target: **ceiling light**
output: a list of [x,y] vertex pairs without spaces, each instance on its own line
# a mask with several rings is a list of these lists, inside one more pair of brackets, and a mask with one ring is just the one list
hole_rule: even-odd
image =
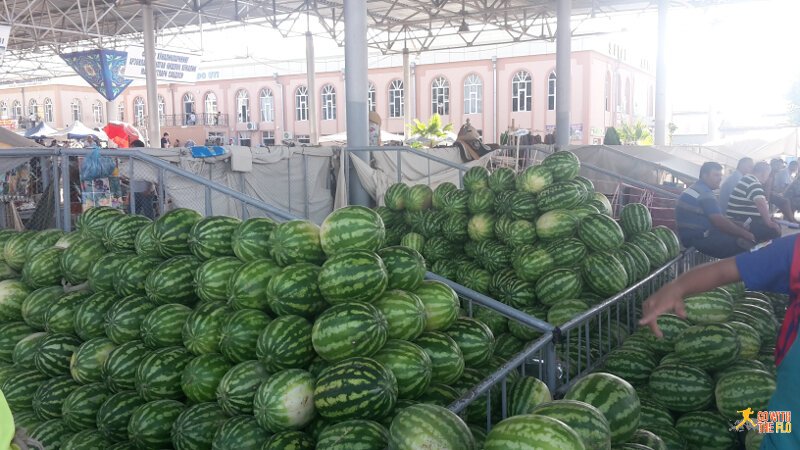
[[462,22],[458,30],[459,33],[463,33],[468,32],[470,31],[469,27],[465,20],[466,19],[462,19]]

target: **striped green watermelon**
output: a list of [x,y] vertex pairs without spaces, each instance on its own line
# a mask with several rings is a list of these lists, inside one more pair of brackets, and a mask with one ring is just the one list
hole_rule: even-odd
[[141,324],[148,312],[155,308],[155,304],[151,300],[144,296],[140,295],[130,295],[119,300],[107,310],[104,326],[107,335],[112,341],[118,345],[129,341],[140,339],[140,330]]
[[[228,289],[231,295],[227,302],[234,310],[255,309],[268,313],[272,312],[269,303],[269,297],[266,292],[270,281],[281,272],[281,268],[268,258],[261,259],[253,259],[239,267],[230,278]],[[308,263],[297,263],[312,266]]]
[[382,449],[387,448],[389,437],[389,432],[384,426],[371,420],[360,420],[356,419],[341,422],[330,425],[326,427],[321,431],[317,440],[317,447],[334,450],[369,449],[373,448],[378,449]]
[[770,373],[760,370],[743,370],[730,373],[718,379],[714,390],[717,410],[725,417],[730,420],[739,419],[741,408],[745,405],[755,411],[762,411],[767,410],[768,402],[775,392],[776,386],[776,381]]
[[468,210],[468,204],[469,194],[467,191],[460,189],[455,189],[445,194],[442,198],[440,209],[448,215],[463,214],[467,214]]
[[351,205],[338,209],[327,216],[320,227],[320,243],[328,258],[337,253],[347,250],[365,250],[374,252],[381,248],[385,238],[385,227],[382,219],[374,210],[358,205]]
[[109,222],[103,230],[102,242],[110,252],[135,251],[135,240],[138,233],[142,228],[153,223],[150,219],[144,216],[132,214],[126,214],[120,216]]
[[530,248],[519,253],[513,260],[513,268],[516,275],[522,280],[534,283],[547,273],[551,271],[554,267],[554,260],[552,255],[548,251],[541,249],[536,249]]
[[234,253],[238,258],[244,262],[249,262],[255,260],[269,257],[270,252],[269,241],[272,231],[277,227],[277,223],[268,218],[255,217],[246,220],[240,223],[234,232],[231,238],[231,245]]
[[189,255],[181,255],[169,259],[159,264],[147,274],[144,285],[144,292],[156,305],[164,305],[172,303],[177,303],[192,306],[196,301],[194,289],[195,275],[202,262],[196,257]]
[[183,392],[189,400],[196,403],[216,401],[216,391],[219,384],[224,375],[233,367],[223,355],[216,353],[211,353],[196,357],[189,362],[182,371],[180,384]]
[[27,260],[26,251],[27,246],[36,235],[36,232],[32,231],[22,231],[11,236],[6,240],[3,249],[3,259],[10,267],[16,271],[22,270],[24,264]]
[[624,240],[623,232],[620,226],[615,220],[608,216],[603,214],[594,214],[584,217],[581,221],[578,230],[578,236],[587,246],[590,250],[597,251],[608,251],[617,249],[623,244]]
[[652,227],[652,218],[650,212],[646,206],[640,203],[630,203],[624,206],[620,214],[620,224],[626,236],[630,237],[643,232],[651,231]]
[[646,448],[665,450],[667,450],[666,444],[664,442],[659,436],[652,432],[645,429],[639,429],[634,434],[630,441],[624,445],[637,444]]
[[[444,198],[449,192],[454,191],[458,189],[456,185],[450,182],[442,182],[435,188],[433,192],[432,203],[432,207],[439,210],[443,209],[444,203]],[[389,204],[387,200],[387,207]],[[395,200],[395,207],[397,203]],[[405,205],[401,205],[404,207]]]
[[550,271],[536,281],[536,296],[542,304],[550,306],[561,300],[577,298],[581,293],[583,286],[583,281],[579,272],[571,269],[561,268]]
[[73,320],[75,333],[83,340],[106,336],[105,332],[104,321],[108,311],[118,299],[113,293],[105,292],[99,292],[81,301],[75,310]]
[[459,250],[457,246],[443,237],[437,236],[432,236],[426,240],[422,250],[422,254],[427,263],[432,263],[440,260],[444,260],[452,258],[457,254]]
[[161,255],[156,246],[155,235],[154,237],[155,224],[151,223],[144,226],[138,231],[134,240],[134,245],[136,253],[140,256],[161,257]]
[[397,400],[398,390],[397,382],[392,372],[382,364],[373,359],[365,357],[353,357],[334,363],[324,371],[318,380],[313,394],[315,406],[319,414],[324,418],[338,421],[352,419],[379,419],[390,414]]
[[747,305],[734,306],[734,312],[731,317],[731,320],[744,322],[752,325],[759,333],[764,343],[769,343],[774,342],[777,337],[779,326],[773,313],[760,306],[751,304]]
[[417,233],[411,232],[403,236],[401,240],[401,246],[408,247],[413,249],[419,252],[421,252],[424,246],[425,238],[421,235]]
[[0,322],[5,322],[18,320],[22,320],[22,305],[24,301],[32,291],[22,281],[10,279],[0,281]]
[[25,255],[26,263],[37,254],[52,247],[66,234],[63,230],[57,229],[47,229],[38,232],[29,240],[25,248]]
[[114,278],[116,272],[121,266],[132,258],[136,256],[134,252],[123,251],[118,253],[107,253],[95,261],[89,270],[88,277],[89,288],[94,292],[106,292],[115,293]]
[[435,405],[443,407],[447,407],[460,397],[459,393],[452,387],[447,385],[436,383],[431,383],[420,399],[420,400],[424,400],[420,403]]
[[558,302],[549,309],[547,316],[547,322],[555,326],[561,326],[588,309],[589,307],[586,303],[580,300],[572,299],[566,299]]
[[532,243],[537,239],[536,230],[534,224],[526,220],[515,220],[510,224],[509,233],[506,242],[509,246],[514,247]]
[[468,210],[470,214],[492,213],[494,208],[494,194],[492,190],[488,189],[488,187],[484,187],[473,190],[470,194],[468,201]]
[[738,442],[738,436],[736,431],[731,431],[732,426],[730,422],[722,416],[716,412],[708,411],[698,411],[684,414],[677,420],[675,428],[685,439],[690,449],[732,449],[737,448]]
[[200,403],[192,405],[183,410],[173,423],[171,433],[172,446],[177,450],[201,450],[199,449],[211,450],[214,437],[217,430],[227,419],[222,410],[214,401],[207,403]]
[[539,379],[529,376],[522,376],[510,384],[508,388],[508,413],[510,416],[533,413],[534,408],[538,406],[553,401],[550,392],[546,384]]
[[69,433],[61,419],[51,419],[40,424],[28,433],[28,437],[36,441],[45,449],[60,449],[63,443],[71,438],[72,433]]
[[78,218],[76,222],[76,230],[80,232],[85,239],[93,239],[100,240],[103,236],[103,232],[107,225],[119,219],[124,216],[122,210],[106,206],[95,206],[83,212]]
[[73,435],[62,443],[61,448],[63,450],[106,450],[110,444],[98,430],[88,429],[79,432]]
[[319,289],[318,280],[320,276],[321,268],[309,263],[297,263],[286,267],[279,273],[274,275],[267,285],[266,296],[270,309],[278,315],[300,315],[311,319],[327,308],[328,304]]
[[325,299],[331,304],[353,301],[373,302],[385,291],[388,284],[388,275],[387,268],[376,253],[364,250],[347,250],[338,253],[328,259],[323,265],[318,279],[320,291]]
[[74,380],[81,384],[87,384],[102,381],[102,367],[107,359],[110,352],[116,347],[110,339],[102,337],[98,337],[85,342],[73,353],[70,363],[70,372]]
[[484,450],[493,450],[513,448],[526,448],[581,449],[585,448],[581,437],[571,428],[562,421],[543,415],[527,414],[507,418],[499,423],[487,434],[484,446]]
[[640,248],[647,256],[650,261],[652,271],[663,266],[669,261],[669,253],[667,248],[661,240],[651,231],[637,234],[630,239],[630,242]]
[[444,407],[426,404],[416,404],[400,410],[392,421],[389,433],[389,449],[396,449],[436,448],[474,450],[476,446],[472,433],[465,423],[456,415]]
[[478,242],[494,238],[494,233],[495,217],[488,213],[479,213],[471,217],[468,223],[468,235],[471,240]]
[[532,414],[546,416],[560,421],[572,428],[580,437],[586,449],[608,449],[611,445],[611,430],[605,416],[595,407],[587,403],[571,400],[557,400],[557,401],[541,404],[532,408],[528,413]]
[[301,450],[315,450],[315,440],[306,433],[298,431],[284,431],[273,435],[266,441],[261,449],[264,450],[282,450],[286,449]]
[[704,324],[727,322],[733,312],[733,304],[731,296],[727,292],[719,288],[704,293],[686,297],[684,300],[687,318],[691,322],[697,324]]
[[576,382],[567,392],[564,399],[582,401],[596,407],[608,420],[611,431],[611,442],[615,444],[626,442],[634,433],[638,426],[640,411],[640,402],[635,390],[628,382],[614,375],[599,372],[590,374]]
[[726,324],[709,324],[707,325],[694,325],[681,332],[675,343],[675,351],[683,362],[704,369],[713,370],[721,368],[732,362],[739,357],[741,347],[738,338],[732,328]]
[[537,195],[532,193],[524,192],[515,192],[509,204],[509,215],[512,219],[517,220],[535,221],[540,212],[538,206]]
[[2,391],[12,413],[19,411],[25,411],[31,408],[31,402],[35,393],[40,385],[48,380],[50,377],[34,370],[21,370],[19,369],[8,376],[4,382],[0,385],[0,391]]
[[183,343],[187,350],[196,355],[219,352],[219,343],[221,335],[222,327],[231,311],[229,307],[222,302],[207,302],[197,306],[187,318],[181,331]]
[[103,404],[111,395],[103,383],[92,383],[78,387],[67,395],[62,405],[61,414],[62,419],[67,427],[73,431],[78,431],[97,427],[97,414]]
[[739,359],[724,368],[713,373],[713,377],[715,381],[730,373],[741,371],[760,370],[770,372],[764,363],[756,359]]
[[541,212],[546,212],[559,209],[568,210],[580,204],[583,200],[583,194],[580,188],[576,184],[561,182],[557,182],[547,187],[537,194],[536,208]]
[[519,339],[509,332],[495,335],[495,347],[494,356],[509,359],[521,351],[525,344]]
[[138,449],[156,449],[172,447],[171,432],[173,424],[187,407],[177,400],[163,399],[146,403],[136,408],[130,418],[127,429],[130,440]]
[[194,277],[195,291],[197,297],[206,302],[218,301],[221,302],[227,302],[231,295],[229,281],[235,272],[242,266],[242,262],[237,258],[228,256],[215,258],[206,261],[198,267]]
[[32,408],[39,418],[46,421],[52,419],[60,418],[64,401],[68,394],[80,386],[68,375],[65,375],[52,378],[39,385],[32,398],[31,403]]
[[61,375],[69,374],[70,360],[74,351],[80,346],[81,342],[78,338],[72,335],[61,333],[49,334],[42,339],[36,350],[34,357],[34,364],[39,372],[49,377],[53,377]]
[[420,253],[412,248],[400,246],[382,248],[378,253],[386,268],[389,276],[388,283],[388,289],[397,289],[409,291],[413,291],[419,287],[424,279],[425,275],[425,261]]
[[315,264],[320,264],[324,261],[325,255],[321,246],[320,235],[320,228],[315,224],[309,221],[297,220],[292,220],[279,224],[273,232],[269,241],[270,253],[273,259],[282,267],[299,262],[309,262]]
[[650,430],[654,427],[673,427],[674,425],[675,419],[667,408],[662,404],[650,398],[640,398],[641,406],[641,413],[639,426],[644,429]]
[[19,341],[25,338],[35,331],[35,330],[23,322],[19,321],[12,322],[7,322],[0,324],[0,360],[9,363],[13,362],[13,356],[15,347]]
[[45,313],[44,320],[45,330],[51,333],[60,333],[75,334],[74,319],[77,308],[86,300],[91,296],[91,292],[87,290],[81,290],[65,294],[52,303]]
[[[26,369],[35,369],[34,358],[36,348],[47,333],[43,332],[35,332],[26,336],[17,342],[13,349],[12,360],[15,368]],[[0,328],[3,342],[12,341],[15,335],[8,335],[8,323]]]
[[666,226],[661,225],[653,227],[652,231],[664,244],[667,250],[668,259],[673,259],[680,254],[680,244],[676,234]]
[[415,294],[399,290],[393,290],[385,292],[374,304],[374,305],[384,316],[388,325],[387,335],[389,339],[397,339],[412,340],[418,336],[425,328],[427,317],[425,306],[419,298]]
[[594,206],[590,204],[585,203],[573,208],[569,211],[576,217],[577,220],[581,220],[585,217],[592,214],[598,214],[599,210]]
[[531,166],[526,169],[517,176],[516,181],[516,190],[525,192],[538,193],[554,182],[553,172],[550,168],[543,166]]
[[427,185],[419,184],[409,188],[404,198],[405,209],[408,211],[414,212],[427,210],[431,208],[432,204],[433,190]]
[[189,352],[181,347],[166,347],[152,351],[143,358],[136,369],[135,378],[136,391],[147,401],[166,399],[180,399],[184,396],[181,386],[181,378],[183,371],[192,358]]
[[334,362],[354,356],[370,356],[378,351],[386,342],[388,325],[386,319],[378,309],[367,303],[354,301],[334,305],[322,313],[314,323],[312,331],[312,341],[315,351],[327,361]]
[[159,258],[147,256],[136,256],[126,261],[115,270],[113,281],[116,293],[121,297],[133,295],[146,295],[146,280],[151,272],[161,264],[162,260]]
[[432,361],[422,348],[415,344],[404,340],[390,339],[379,352],[372,357],[393,372],[398,385],[398,398],[403,399],[415,399],[423,395],[428,388],[432,375]]
[[314,378],[309,372],[299,369],[288,369],[274,374],[261,384],[255,395],[253,403],[254,415],[260,426],[269,431],[276,432],[302,429],[311,422],[315,415],[314,405],[312,401],[314,397]]
[[[20,307],[20,311],[23,321],[35,330],[44,330],[44,314],[51,304],[64,294],[62,286],[52,286],[38,289],[25,296]],[[28,292],[26,288],[20,293]],[[0,287],[4,282],[0,280]],[[8,322],[9,318],[4,319]]]
[[604,371],[619,376],[635,386],[647,384],[650,374],[656,366],[658,362],[654,354],[645,350],[633,347],[629,348],[622,348],[613,350],[607,355],[604,366]]
[[762,345],[762,341],[758,332],[750,325],[737,321],[733,321],[727,323],[735,332],[739,341],[741,349],[740,356],[743,359],[751,359],[757,356]]
[[441,233],[443,237],[451,242],[456,243],[464,242],[469,238],[468,231],[469,216],[462,214],[454,214],[446,217],[442,223],[441,229],[442,227]]
[[759,434],[757,430],[749,430],[746,435],[745,440],[745,450],[756,450],[760,449],[763,440],[765,436],[764,432]]
[[259,426],[255,418],[251,416],[236,416],[226,420],[216,431],[211,446],[212,450],[260,450],[262,446],[268,439],[271,434]]
[[268,379],[270,374],[265,369],[263,363],[254,360],[237,364],[226,373],[220,381],[216,391],[216,395],[217,401],[221,408],[230,416],[239,415],[253,414],[253,403],[254,397],[258,388],[262,382]]
[[80,284],[87,281],[90,270],[95,261],[108,252],[99,239],[84,239],[73,244],[62,253],[60,261],[62,272],[66,281],[74,285]]
[[149,349],[140,341],[137,340],[124,343],[111,351],[102,368],[101,373],[104,381],[109,390],[116,393],[135,389],[135,378],[136,370],[140,362],[149,354]]
[[635,279],[638,280],[645,278],[650,272],[650,261],[646,254],[638,247],[626,241],[622,246],[620,250],[631,256],[634,262],[635,275]]
[[483,323],[477,319],[461,317],[452,326],[447,329],[447,334],[456,342],[462,353],[465,363],[471,366],[481,366],[487,363],[491,359],[494,348],[494,337],[490,329]]
[[432,363],[432,372],[431,383],[439,383],[448,385],[454,382],[460,378],[464,370],[465,364],[463,353],[457,343],[447,334],[441,331],[426,331],[417,338],[413,342],[423,349],[430,359]]
[[175,303],[158,306],[147,312],[142,321],[140,327],[140,334],[142,342],[149,348],[154,349],[159,347],[178,346],[183,345],[181,331],[192,310],[188,307],[182,304]]
[[542,214],[537,220],[535,224],[537,235],[541,238],[550,240],[570,237],[575,233],[578,223],[573,215],[569,211],[557,209]]
[[14,423],[17,428],[21,428],[27,431],[31,430],[43,422],[42,420],[37,417],[33,411],[29,409],[24,411],[17,411],[13,413]]
[[653,426],[645,429],[657,435],[661,440],[666,448],[669,450],[675,449],[682,450],[687,448],[687,443],[683,436],[672,425],[668,426],[660,425],[662,426]]
[[487,188],[490,175],[488,170],[485,167],[479,166],[472,167],[464,173],[462,181],[464,188],[467,192],[473,192],[481,188]]
[[161,256],[166,259],[183,254],[191,254],[189,242],[190,233],[194,224],[202,220],[202,216],[197,212],[193,210],[185,208],[178,208],[167,212],[160,216],[154,223],[152,232],[156,249]]
[[628,278],[624,267],[612,254],[603,251],[599,251],[586,257],[581,265],[582,271],[583,279],[591,290],[597,294],[606,297],[611,296],[623,290],[628,285]]
[[187,242],[191,253],[201,260],[207,260],[218,257],[227,256],[234,256],[233,248],[231,244],[233,234],[242,221],[231,217],[221,216],[212,216],[203,218],[195,223],[190,230]]
[[658,354],[666,354],[674,351],[676,342],[680,334],[692,325],[688,321],[673,314],[663,314],[657,320],[657,325],[662,334],[662,338],[658,338],[647,328],[644,332],[648,339],[648,343]]
[[135,391],[122,391],[107,398],[98,409],[96,417],[97,429],[108,439],[113,442],[119,442],[128,440],[128,425],[135,410],[146,403]]
[[713,400],[713,379],[703,370],[693,366],[681,363],[662,364],[654,369],[650,376],[648,385],[653,399],[673,411],[684,412],[701,410],[710,405]]
[[578,158],[574,153],[567,151],[556,151],[544,158],[542,162],[542,166],[549,168],[553,173],[554,180],[558,181],[563,180],[569,180],[576,177],[580,170],[580,162]]
[[220,337],[219,344],[220,352],[231,361],[235,363],[256,359],[257,355],[256,351],[258,338],[263,329],[270,323],[271,319],[267,314],[261,311],[252,309],[244,309],[229,314],[225,319],[220,330]]
[[65,251],[57,248],[49,248],[38,253],[27,260],[22,270],[22,279],[26,284],[35,289],[49,286],[60,285],[63,275],[61,267],[61,254]]
[[495,169],[489,176],[487,184],[490,189],[495,192],[508,191],[512,191],[516,189],[515,183],[516,175],[513,169],[506,167],[501,167]]
[[[403,183],[395,183],[387,189],[384,195],[384,203],[390,210],[397,211],[401,211],[405,209],[405,200],[408,195],[409,187]],[[454,184],[452,188],[455,188]]]
[[264,327],[257,339],[256,354],[258,360],[263,362],[267,370],[274,372],[291,368],[305,368],[315,356],[312,340],[312,325],[303,317],[292,315],[285,315],[277,318]]
[[590,199],[590,204],[596,207],[600,213],[605,214],[610,216],[613,215],[613,209],[610,201],[607,196],[599,192],[594,192],[594,199]]

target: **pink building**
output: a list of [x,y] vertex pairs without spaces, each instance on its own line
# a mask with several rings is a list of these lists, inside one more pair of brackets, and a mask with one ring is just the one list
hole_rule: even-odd
[[[555,125],[555,85],[557,81],[555,54],[540,55],[416,65],[412,69],[412,86],[403,86],[402,66],[369,69],[369,105],[383,118],[383,130],[403,134],[404,108],[410,108],[411,116],[425,121],[437,111],[457,129],[468,119],[483,134],[485,142],[498,142],[500,134],[514,126],[542,135],[552,131]],[[316,92],[309,94],[305,73],[260,77],[235,77],[204,79],[192,85],[159,84],[159,110],[162,132],[169,132],[172,140],[203,142],[207,139],[228,141],[231,137],[246,145],[271,144],[289,135],[304,141],[309,136],[308,95],[315,95],[320,136],[346,131],[343,71],[316,73]],[[601,143],[606,127],[642,119],[649,125],[654,115],[654,76],[644,59],[637,65],[627,63],[610,44],[608,54],[592,50],[575,51],[572,55],[572,90],[571,133],[574,144]],[[90,126],[103,126],[107,103],[91,88],[60,85],[43,86],[0,89],[0,118],[16,118],[23,104],[26,117],[34,101],[38,115],[54,127],[62,128],[77,118]],[[147,111],[145,86],[130,86],[116,101],[115,119],[134,123],[144,130]]]

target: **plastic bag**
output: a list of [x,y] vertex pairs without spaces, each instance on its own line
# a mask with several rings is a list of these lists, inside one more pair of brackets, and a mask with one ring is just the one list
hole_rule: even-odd
[[101,156],[99,152],[99,148],[95,145],[93,152],[83,159],[80,168],[81,178],[85,180],[91,180],[99,178],[106,178],[112,176],[116,168],[116,163],[114,158]]

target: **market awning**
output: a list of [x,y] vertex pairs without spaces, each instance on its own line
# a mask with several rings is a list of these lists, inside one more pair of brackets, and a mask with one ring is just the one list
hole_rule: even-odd
[[59,132],[54,136],[66,137],[70,139],[81,139],[90,136],[94,137],[102,141],[108,141],[108,137],[105,132],[91,129],[79,121],[75,121],[72,125],[65,129]]
[[57,130],[47,125],[44,121],[40,121],[35,127],[28,129],[25,133],[25,137],[33,139],[40,138],[47,138],[53,136],[59,132]]

